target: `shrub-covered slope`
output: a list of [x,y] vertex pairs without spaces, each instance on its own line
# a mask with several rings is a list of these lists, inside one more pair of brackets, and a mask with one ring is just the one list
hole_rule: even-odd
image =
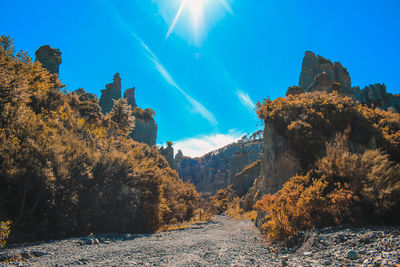
[[272,101],[268,99],[258,105],[257,115],[286,140],[289,146],[301,163],[302,172],[289,179],[277,193],[265,195],[255,206],[260,210],[258,221],[262,221],[262,229],[273,239],[281,239],[308,228],[329,226],[343,223],[358,224],[400,224],[400,217],[398,211],[400,207],[400,114],[378,109],[374,110],[360,105],[348,97],[342,96],[336,93],[315,92],[288,96]]
[[174,221],[182,221],[191,217],[196,207],[198,195],[194,187],[181,181],[175,171],[169,168],[167,163],[155,147],[151,148],[144,144],[133,141],[127,137],[135,124],[130,106],[123,99],[116,102],[112,111],[106,116],[101,113],[97,97],[87,93],[82,89],[67,94],[62,92],[63,85],[59,81],[57,74],[51,74],[40,66],[39,62],[34,62],[23,52],[16,52],[12,40],[7,37],[0,37],[0,221],[13,220],[10,241],[18,241],[54,238],[100,232],[148,232],[156,230],[160,225]]

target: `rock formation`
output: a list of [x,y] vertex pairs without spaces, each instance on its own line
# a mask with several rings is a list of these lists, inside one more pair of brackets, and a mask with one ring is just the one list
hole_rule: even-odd
[[127,102],[133,109],[137,107],[135,97],[135,87],[134,87],[130,89],[126,89],[125,93],[124,91],[124,95],[123,97],[127,99]]
[[247,193],[249,189],[253,186],[255,179],[259,177],[261,172],[261,160],[257,160],[244,168],[240,173],[236,174],[233,181],[232,188],[236,193],[238,196],[242,196]]
[[[128,104],[132,106],[133,112],[134,117],[135,115],[135,126],[133,130],[130,135],[131,138],[136,141],[148,144],[150,146],[156,145],[157,133],[158,129],[154,119],[155,112],[153,110],[148,108],[144,110],[138,108],[136,103],[135,96],[135,88],[131,88],[124,91],[124,98],[126,98]],[[103,114],[109,113],[112,109],[114,104],[114,100],[117,100],[121,98],[121,79],[118,72],[114,76],[113,83],[107,84],[105,89],[101,90],[101,97],[99,102]]]
[[361,90],[357,87],[354,87],[353,90],[354,96],[357,100],[371,108],[379,107],[386,110],[391,109],[396,112],[400,112],[400,94],[395,95],[387,92],[386,87],[384,84],[377,83],[372,85],[368,86]]
[[156,145],[157,133],[158,128],[153,117],[155,114],[153,110],[148,108],[144,110],[139,109],[137,106],[134,110],[134,115],[136,119],[135,122],[135,127],[130,135],[131,138],[136,141],[148,144],[150,146]]
[[45,69],[47,69],[50,73],[54,74],[58,74],[59,72],[59,66],[62,62],[61,55],[62,54],[59,49],[52,48],[48,45],[44,45],[39,48],[35,53],[36,57],[35,61],[39,61]]
[[182,180],[189,181],[195,185],[197,190],[204,193],[214,194],[220,189],[222,189],[232,184],[235,178],[235,175],[239,173],[247,166],[251,163],[259,159],[259,155],[262,149],[262,145],[261,130],[249,138],[245,138],[235,143],[226,146],[218,150],[209,153],[199,158],[181,157],[175,159],[175,166]]
[[323,91],[330,92],[334,91],[351,96],[355,99],[371,108],[392,109],[396,112],[400,112],[400,95],[395,95],[387,92],[385,84],[376,84],[368,86],[361,90],[359,87],[351,87],[351,79],[347,69],[337,62],[333,63],[331,61],[320,56],[317,56],[312,52],[307,51],[303,60],[302,68],[299,80],[299,87],[290,87],[287,92],[287,95],[293,94],[297,94],[301,91],[306,92]]
[[263,136],[263,149],[261,157],[261,173],[259,177],[257,177],[252,188],[248,192],[244,200],[244,207],[246,210],[250,210],[257,200],[261,198],[265,194],[270,193],[274,193],[279,190],[284,183],[291,177],[302,171],[300,160],[296,158],[295,153],[290,148],[286,139],[278,134],[276,130],[270,125],[266,123]]
[[105,114],[109,113],[112,109],[114,104],[114,100],[117,100],[121,98],[121,78],[119,77],[119,73],[115,73],[113,80],[113,83],[111,83],[106,85],[106,89],[101,90],[101,97],[99,103],[101,107],[103,114]]
[[167,141],[167,147],[162,147],[160,148],[160,152],[165,158],[169,164],[170,167],[174,169],[175,168],[174,159],[174,150],[172,146],[173,145],[172,142]]
[[303,88],[306,92],[313,90],[309,88],[314,82],[314,78],[319,74],[326,73],[327,77],[333,82],[337,82],[343,85],[345,90],[351,90],[351,79],[349,74],[345,68],[338,62],[332,63],[331,61],[324,58],[320,56],[316,56],[313,52],[307,51],[306,50],[304,60],[303,58],[302,68],[299,80],[299,87]]

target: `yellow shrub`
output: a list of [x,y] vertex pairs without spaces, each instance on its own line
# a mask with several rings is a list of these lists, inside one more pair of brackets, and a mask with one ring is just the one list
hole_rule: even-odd
[[6,245],[6,241],[9,235],[10,234],[12,221],[3,221],[1,222],[0,223],[0,247],[4,247]]

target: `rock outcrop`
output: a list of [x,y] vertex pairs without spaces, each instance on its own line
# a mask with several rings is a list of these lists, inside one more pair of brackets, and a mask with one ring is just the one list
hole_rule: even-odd
[[136,101],[135,98],[135,87],[134,87],[130,89],[126,89],[124,93],[124,95],[123,97],[127,99],[127,102],[133,109],[137,107]]
[[260,176],[256,178],[252,187],[247,194],[244,200],[244,207],[246,210],[250,210],[257,200],[261,198],[264,194],[277,192],[287,180],[298,173],[302,170],[300,160],[296,158],[295,154],[291,149],[287,141],[284,137],[280,136],[275,129],[271,125],[267,124],[265,127],[263,135],[263,149],[261,157],[261,172]]
[[109,113],[112,109],[114,104],[114,100],[117,100],[121,98],[121,79],[119,75],[119,73],[115,73],[113,80],[113,83],[110,83],[106,85],[106,89],[101,90],[101,97],[99,103],[101,107],[103,114],[105,114]]
[[[124,91],[124,98],[126,98],[128,104],[132,107],[135,118],[135,126],[133,130],[130,135],[131,138],[136,141],[148,144],[150,146],[156,145],[157,133],[158,128],[154,118],[155,112],[151,109],[147,108],[143,110],[137,107],[135,96],[135,88],[131,88]],[[109,113],[112,109],[114,104],[114,100],[117,100],[121,98],[121,79],[118,72],[114,76],[113,83],[107,84],[105,89],[101,90],[101,97],[99,103],[103,114]]]
[[387,92],[385,84],[376,84],[368,86],[361,90],[359,87],[351,87],[351,79],[347,69],[337,62],[333,63],[331,61],[320,56],[316,56],[313,52],[307,51],[303,60],[301,73],[299,80],[299,86],[290,87],[287,92],[287,95],[293,94],[297,94],[301,91],[306,92],[322,91],[329,92],[336,91],[341,94],[345,94],[351,96],[355,99],[371,108],[392,109],[396,112],[400,112],[400,95],[395,95]]
[[242,196],[247,193],[249,189],[253,186],[255,179],[259,177],[261,172],[261,160],[257,160],[244,168],[240,173],[236,174],[233,181],[232,188],[236,193],[238,196]]
[[158,127],[153,117],[155,114],[153,110],[149,109],[142,110],[136,107],[134,110],[134,115],[136,119],[135,122],[135,127],[130,135],[131,138],[136,141],[148,144],[150,147],[156,145]]
[[244,138],[237,142],[226,146],[218,150],[209,153],[199,158],[181,157],[175,160],[175,166],[182,180],[189,181],[194,184],[197,190],[204,193],[214,194],[220,189],[222,189],[232,184],[235,178],[236,174],[240,173],[243,169],[251,163],[259,159],[259,155],[262,150],[262,131],[260,131],[249,138]]
[[346,91],[351,89],[351,79],[349,74],[345,68],[338,62],[332,63],[331,61],[324,58],[320,56],[316,56],[313,52],[307,51],[306,50],[304,60],[303,58],[302,68],[299,80],[299,87],[303,88],[306,92],[313,90],[310,86],[314,83],[315,77],[319,74],[326,73],[327,76],[331,81],[341,83]]
[[37,61],[41,63],[43,67],[53,74],[58,74],[59,72],[59,66],[62,62],[61,54],[62,54],[59,49],[52,48],[48,45],[44,45],[39,48],[35,53],[36,57],[35,61]]
[[377,83],[377,84],[370,85],[361,90],[358,87],[354,87],[353,90],[354,96],[357,100],[371,108],[375,108],[378,107],[387,110],[392,109],[396,112],[400,112],[400,94],[395,95],[387,92],[386,87],[384,84]]
[[173,145],[172,142],[167,141],[167,147],[162,147],[160,148],[160,152],[165,158],[169,164],[170,167],[174,169],[175,168],[174,159],[174,150],[172,146]]

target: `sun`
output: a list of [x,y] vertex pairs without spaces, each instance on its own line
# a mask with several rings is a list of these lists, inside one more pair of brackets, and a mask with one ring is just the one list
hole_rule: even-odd
[[226,11],[233,15],[233,12],[227,0],[180,0],[177,11],[171,24],[166,35],[166,39],[171,35],[175,28],[178,22],[183,15],[188,18],[188,26],[191,27],[191,30],[194,36],[197,37],[202,34],[203,29],[205,25],[211,17],[211,12],[220,6]]
[[183,13],[184,12],[189,14],[186,15],[190,16],[192,25],[194,32],[198,32],[202,26],[202,25],[204,21],[204,9],[207,7],[209,0],[181,0],[178,11],[177,12],[172,23],[171,24],[167,33],[166,38],[168,38],[173,31],[179,19]]

